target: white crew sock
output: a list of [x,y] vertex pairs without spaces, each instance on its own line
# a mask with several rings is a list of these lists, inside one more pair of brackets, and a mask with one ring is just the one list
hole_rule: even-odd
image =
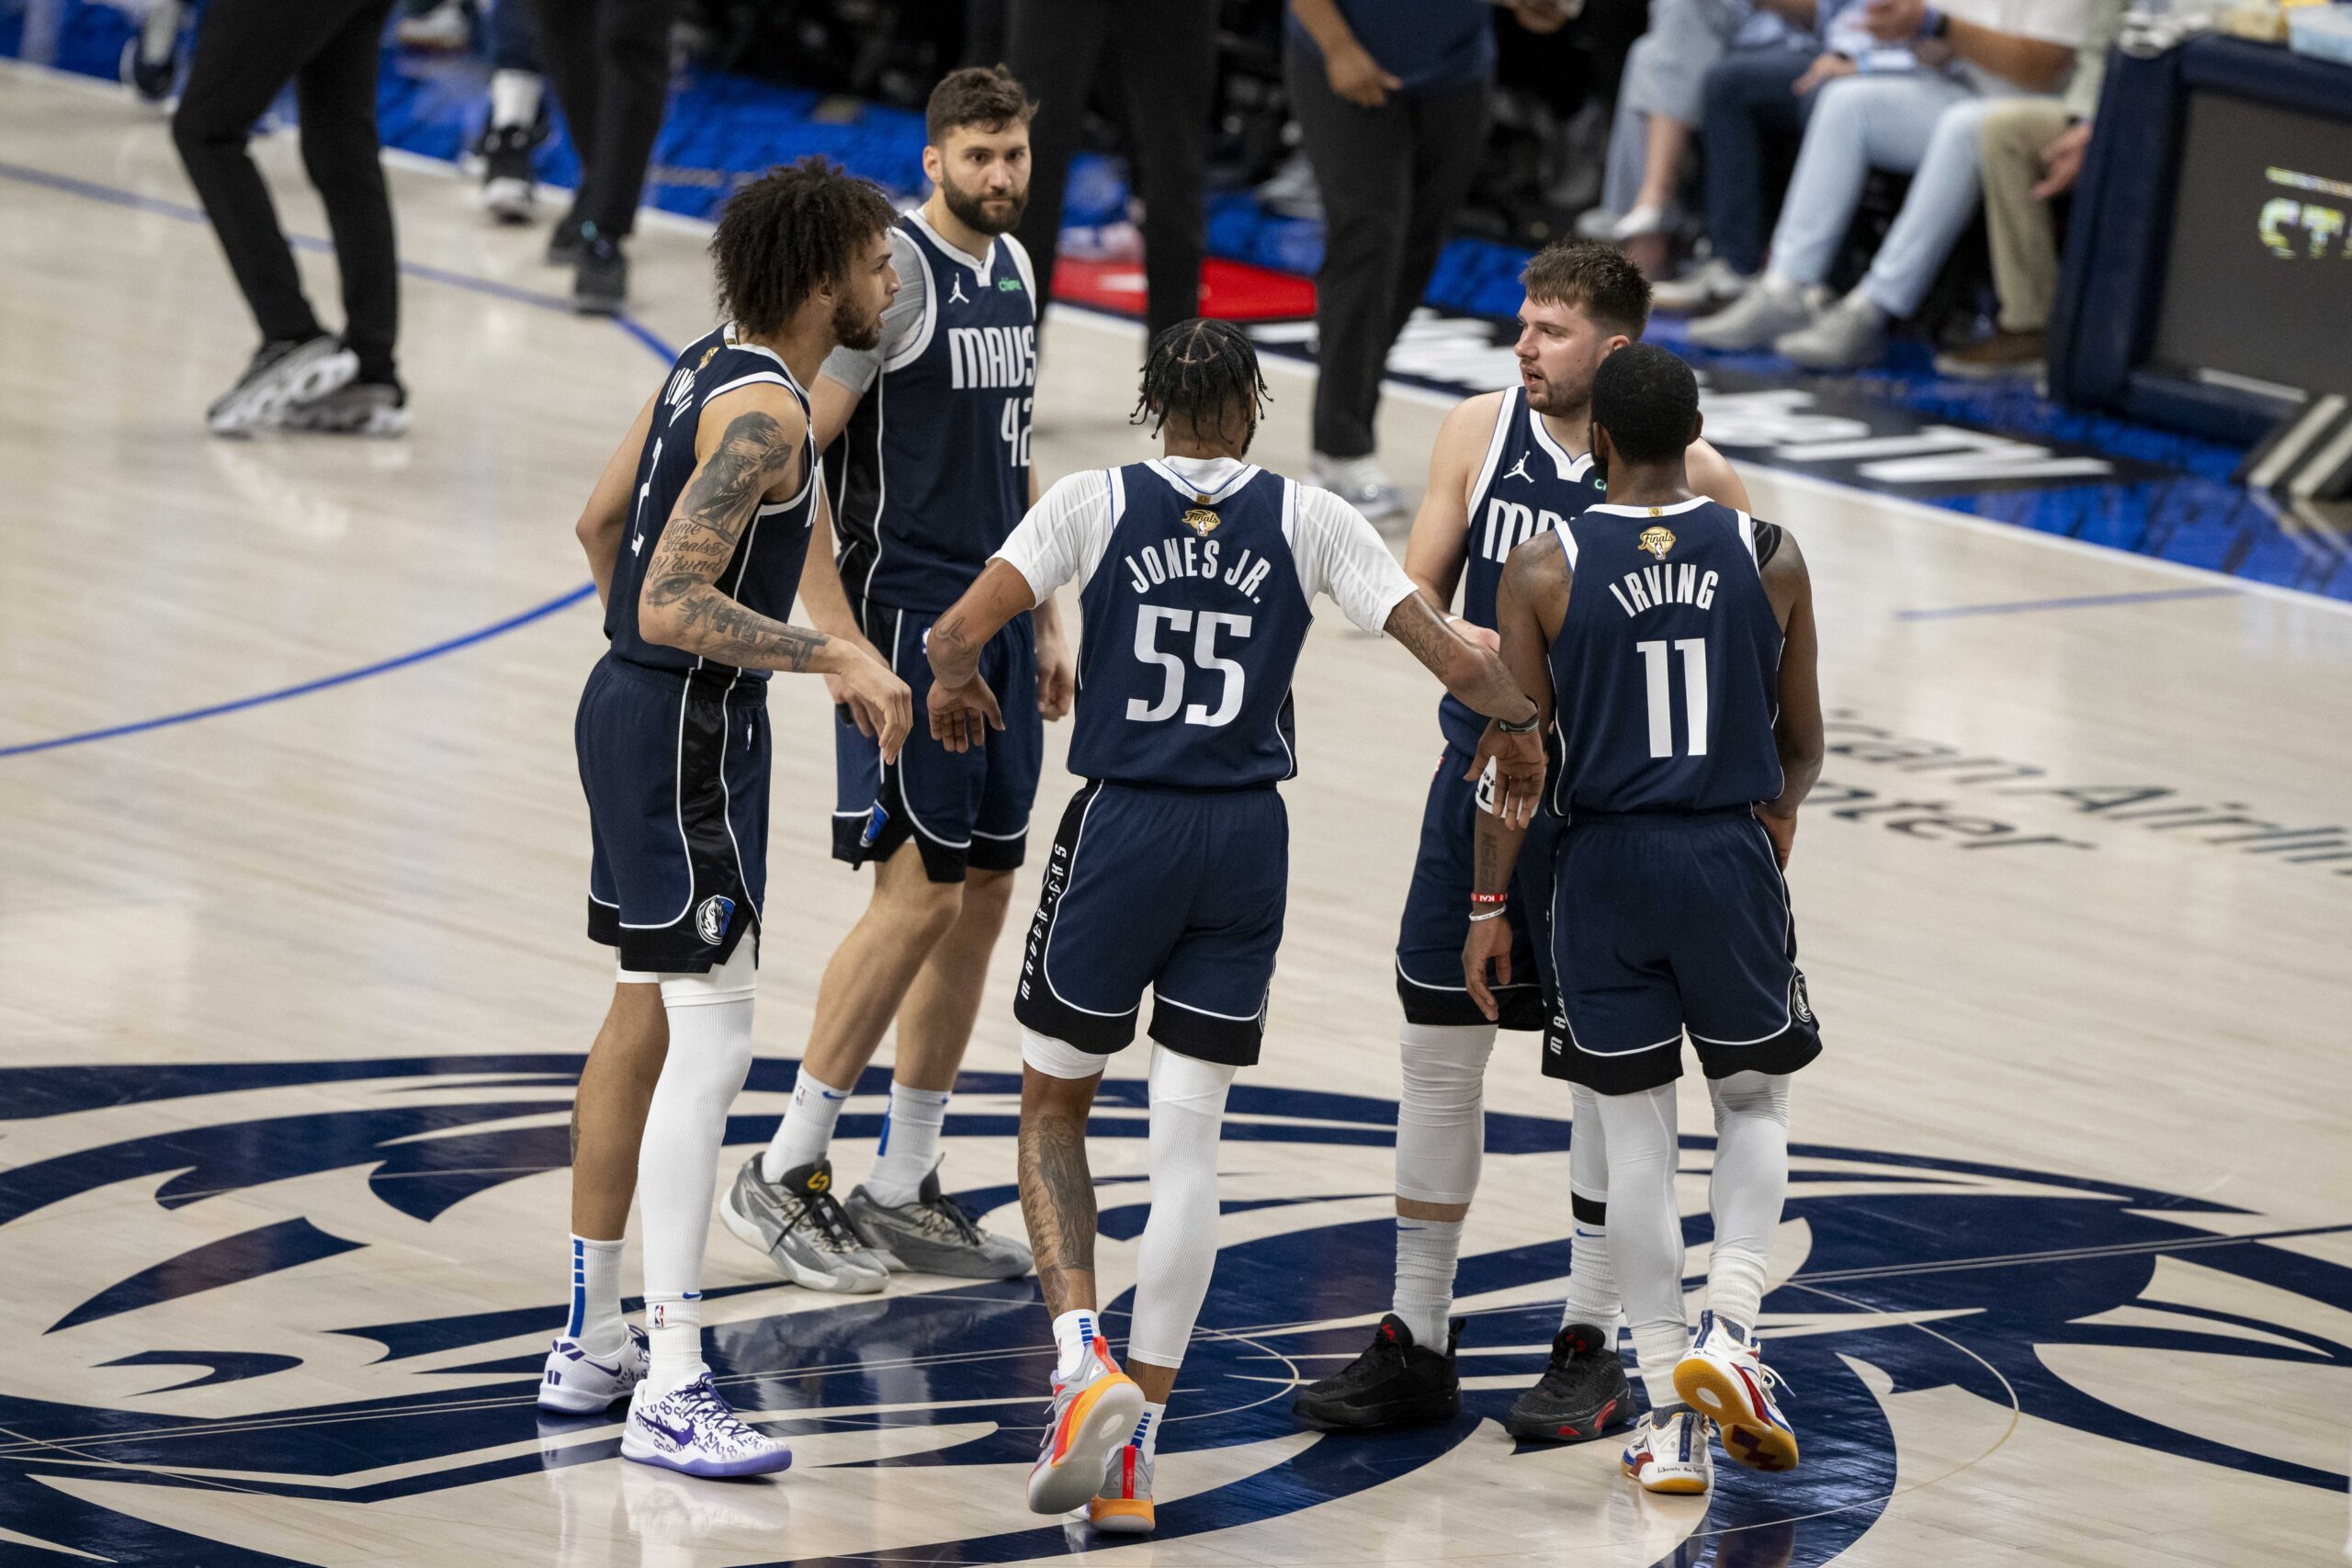
[[1396,1220],[1396,1284],[1392,1310],[1408,1327],[1416,1344],[1443,1355],[1448,1342],[1448,1323],[1464,1224],[1400,1218]]
[[619,1296],[620,1240],[598,1240],[573,1235],[571,1239],[571,1314],[565,1332],[592,1358],[606,1361],[626,1346],[628,1338]]
[[939,1160],[938,1145],[951,1093],[910,1088],[894,1082],[875,1167],[865,1184],[869,1198],[883,1206],[897,1207],[915,1202],[922,1179],[929,1175]]
[[1770,1245],[1779,1224],[1788,1178],[1789,1076],[1743,1072],[1708,1081],[1717,1130],[1717,1153],[1709,1190],[1715,1233],[1708,1279],[1707,1305],[1716,1316],[1751,1337],[1765,1288]]
[[1057,1379],[1068,1380],[1080,1371],[1091,1348],[1102,1337],[1099,1318],[1093,1309],[1074,1309],[1059,1315],[1053,1321],[1053,1332],[1057,1350]]
[[531,127],[538,115],[543,89],[543,79],[536,73],[508,69],[493,72],[490,85],[491,104],[491,124],[495,128]]
[[650,1397],[658,1397],[698,1380],[707,1370],[701,1354],[700,1292],[658,1296],[649,1293],[646,1304],[651,1365],[646,1381]]
[[1140,1450],[1139,1465],[1148,1465],[1155,1457],[1167,1406],[1166,1403],[1155,1404],[1146,1403],[1144,1414],[1129,1443]]
[[1582,1324],[1599,1327],[1612,1345],[1621,1303],[1606,1232],[1608,1176],[1607,1147],[1596,1093],[1580,1086],[1572,1089],[1573,1124],[1569,1170],[1573,1227],[1570,1273],[1561,1326]]
[[804,1066],[797,1075],[791,1103],[767,1150],[763,1154],[761,1169],[763,1179],[775,1183],[786,1172],[825,1157],[835,1125],[850,1091],[818,1080]]

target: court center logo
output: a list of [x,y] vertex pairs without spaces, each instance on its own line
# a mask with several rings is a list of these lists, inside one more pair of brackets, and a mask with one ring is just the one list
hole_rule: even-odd
[[[1047,1520],[991,1530],[939,1506],[938,1465],[996,1466],[1014,1491],[1037,1443],[1053,1348],[1033,1282],[902,1281],[898,1295],[835,1301],[766,1280],[709,1289],[712,1365],[733,1402],[799,1450],[795,1474],[757,1487],[704,1488],[619,1461],[616,1419],[540,1417],[532,1400],[548,1340],[561,1326],[562,1174],[576,1056],[520,1055],[0,1070],[0,1126],[15,1161],[0,1173],[0,1315],[21,1352],[0,1365],[0,1520],[23,1540],[141,1564],[260,1565],[309,1561],[322,1537],[400,1552],[474,1506],[544,1510],[532,1528],[678,1538],[737,1562],[1026,1561],[1096,1545]],[[1800,1469],[1770,1477],[1719,1465],[1716,1489],[1661,1563],[1829,1563],[1871,1530],[1899,1483],[1895,1414],[1931,1404],[1945,1418],[1935,1450],[1904,1458],[1905,1477],[1994,1454],[2024,1420],[2037,1441],[2132,1446],[2154,1476],[2340,1493],[2345,1476],[2265,1438],[2262,1421],[2217,1429],[2170,1397],[2177,1378],[2327,1381],[2351,1367],[2352,1270],[2298,1249],[2294,1233],[2206,1201],[2062,1174],[1800,1144],[1760,1331],[1805,1444]],[[1385,1517],[1443,1509],[1455,1461],[1521,1468],[1516,1496],[1574,1521],[1635,1506],[1604,1461],[1564,1471],[1556,1450],[1512,1447],[1495,1423],[1542,1370],[1567,1260],[1566,1213],[1475,1215],[1459,1283],[1465,1410],[1453,1424],[1368,1438],[1303,1432],[1288,1412],[1293,1390],[1352,1359],[1389,1294],[1394,1101],[1243,1082],[1228,1105],[1224,1250],[1162,1441],[1160,1539],[1238,1529],[1380,1489]],[[1511,1109],[1488,1112],[1489,1174],[1523,1156],[1565,1178],[1566,1119]],[[1012,1074],[967,1074],[944,1131],[950,1139],[1012,1137],[1020,1083]],[[791,1490],[829,1465],[854,1466],[862,1504],[813,1556]],[[1148,1184],[1108,1178],[1097,1192],[1106,1258],[1141,1235]],[[1117,1077],[1102,1085],[1095,1137],[1141,1138],[1145,1085]],[[793,1086],[791,1063],[756,1062],[746,1104],[778,1105]],[[1001,1227],[1019,1224],[1008,1187],[958,1195]],[[764,1142],[775,1114],[731,1117],[730,1146]],[[851,1107],[839,1136],[874,1137],[881,1117]],[[1688,1136],[1684,1168],[1704,1168],[1713,1141]],[[1103,1312],[1116,1338],[1132,1301],[1122,1293]],[[104,1232],[107,1249],[59,1246],[61,1236]],[[857,1087],[875,1104],[888,1078],[877,1069]],[[1690,1242],[1708,1239],[1704,1212],[1684,1216]]]

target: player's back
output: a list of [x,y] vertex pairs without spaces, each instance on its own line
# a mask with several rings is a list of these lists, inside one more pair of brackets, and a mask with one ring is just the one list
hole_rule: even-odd
[[1289,686],[1312,617],[1293,551],[1299,493],[1294,482],[1253,466],[1238,466],[1199,488],[1165,460],[1103,471],[1114,519],[1106,547],[1081,593],[1085,634],[1069,767],[1082,777],[1193,789],[1238,788],[1271,784],[1295,773]]
[[[697,433],[704,409],[717,396],[750,386],[772,383],[787,389],[807,416],[807,396],[780,358],[765,347],[736,341],[732,324],[719,326],[681,352],[662,387],[638,464],[627,532],[616,557],[605,627],[614,656],[635,665],[684,674],[701,671],[764,681],[768,671],[710,664],[698,656],[647,639],[639,627],[639,608],[645,573],[655,556],[658,537],[697,467]],[[715,581],[719,590],[752,611],[779,620],[787,620],[797,589],[816,508],[815,457],[812,439],[804,436],[803,482],[791,500],[760,504],[729,563]]]
[[1782,781],[1774,730],[1782,633],[1760,577],[1756,523],[1745,513],[1702,498],[1668,507],[1595,504],[1555,530],[1574,578],[1563,624],[1549,653],[1556,705],[1552,806],[1570,821],[1595,814],[1701,813],[1743,807],[1778,795]]

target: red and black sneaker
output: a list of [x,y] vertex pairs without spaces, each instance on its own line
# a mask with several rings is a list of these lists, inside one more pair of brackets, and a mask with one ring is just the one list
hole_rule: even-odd
[[1455,1353],[1462,1321],[1453,1320],[1444,1353],[1416,1344],[1408,1325],[1393,1314],[1383,1317],[1368,1348],[1343,1370],[1302,1390],[1294,1402],[1294,1412],[1306,1426],[1326,1430],[1370,1430],[1440,1423],[1459,1416],[1461,1404]]
[[1505,1420],[1506,1431],[1520,1440],[1563,1444],[1581,1443],[1626,1430],[1634,1423],[1634,1399],[1611,1334],[1589,1324],[1566,1325],[1553,1341],[1548,1367],[1540,1381],[1519,1397]]

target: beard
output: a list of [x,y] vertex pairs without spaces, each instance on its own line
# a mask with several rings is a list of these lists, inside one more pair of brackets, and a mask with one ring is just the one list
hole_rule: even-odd
[[1560,381],[1538,373],[1540,380],[1538,387],[1527,391],[1527,401],[1534,412],[1557,418],[1578,414],[1590,404],[1591,378],[1588,375],[1581,387],[1572,389]]
[[831,318],[832,333],[838,345],[855,351],[866,351],[875,348],[880,342],[883,327],[881,313],[865,314],[856,301],[845,295],[836,302]]
[[943,179],[940,186],[947,208],[959,220],[978,232],[993,237],[1009,232],[1016,228],[1025,209],[1027,196],[1026,189],[1012,193],[1001,215],[992,214],[987,205],[988,198],[964,190],[949,179]]

